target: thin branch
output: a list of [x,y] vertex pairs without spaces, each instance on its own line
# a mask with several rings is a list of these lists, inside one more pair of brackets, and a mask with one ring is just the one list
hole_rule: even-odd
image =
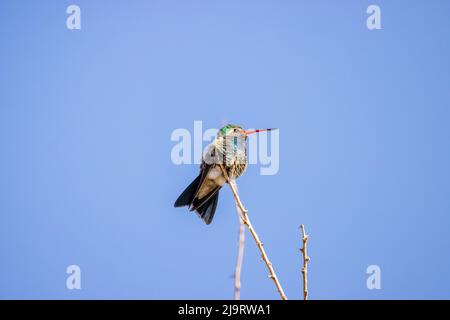
[[242,214],[241,218],[244,223],[247,227],[252,236],[256,242],[257,246],[261,253],[261,256],[267,267],[269,271],[269,277],[273,280],[282,300],[287,300],[287,298],[278,279],[271,263],[256,232],[253,227],[248,216],[248,212],[243,205],[238,195],[237,191],[233,182],[229,177],[225,168],[222,165],[220,166],[233,194],[236,203]]
[[[245,225],[241,217],[242,214],[238,206],[236,205],[237,214],[239,222],[239,234],[238,249],[238,253],[236,263],[234,278],[234,300],[240,300],[241,284],[241,273],[244,255],[245,235]],[[236,188],[237,189],[237,185],[234,185]]]
[[303,286],[303,296],[304,300],[308,300],[308,295],[309,295],[307,283],[308,263],[310,260],[310,258],[307,253],[307,246],[308,236],[305,232],[305,229],[303,224],[301,225],[302,235],[302,242],[303,246],[300,250],[301,253],[302,251],[303,259],[303,266],[301,270],[302,274]]

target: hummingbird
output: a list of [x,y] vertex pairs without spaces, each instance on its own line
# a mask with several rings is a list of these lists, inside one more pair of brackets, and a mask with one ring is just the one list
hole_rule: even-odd
[[277,130],[273,128],[250,130],[246,130],[237,125],[229,124],[219,130],[213,142],[207,147],[202,159],[200,167],[200,172],[196,179],[184,190],[175,202],[174,207],[179,207],[188,206],[190,211],[195,211],[200,218],[208,225],[212,222],[218,203],[219,191],[227,181],[222,170],[223,167],[230,179],[237,179],[245,172],[248,163],[247,159],[246,146],[247,137],[251,134],[267,131]]

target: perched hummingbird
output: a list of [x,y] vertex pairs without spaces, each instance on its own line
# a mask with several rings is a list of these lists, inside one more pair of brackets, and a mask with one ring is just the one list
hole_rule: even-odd
[[230,179],[235,179],[241,176],[247,168],[246,142],[248,135],[259,132],[275,130],[273,129],[267,129],[246,131],[241,127],[236,125],[228,124],[219,130],[215,139],[207,148],[202,160],[200,167],[200,173],[196,179],[183,191],[174,204],[175,207],[189,206],[189,211],[196,211],[200,218],[208,225],[212,222],[217,207],[219,191],[223,185],[227,182],[220,165],[224,167]]

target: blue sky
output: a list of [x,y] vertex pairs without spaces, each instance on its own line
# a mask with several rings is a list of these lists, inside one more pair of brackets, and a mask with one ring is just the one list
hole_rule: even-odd
[[[178,128],[193,130],[193,121],[202,120],[204,128],[217,128],[226,121],[249,127],[276,127],[280,129],[280,171],[274,176],[259,175],[259,165],[252,165],[238,181],[240,192],[289,299],[301,298],[300,241],[299,224],[304,223],[310,236],[309,286],[311,299],[379,299],[450,298],[450,238],[449,229],[450,147],[450,76],[449,1],[440,1],[118,1],[39,1],[3,1],[0,11],[0,147],[0,298],[104,299],[115,298],[162,299],[232,299],[238,225],[231,192],[224,187],[214,221],[209,227],[184,208],[173,209],[173,201],[198,172],[197,165],[174,165],[171,160],[171,133]],[[248,234],[242,278],[242,299],[274,299],[279,298],[254,245]],[[82,30],[66,29],[66,7],[75,3],[81,7]],[[368,31],[366,8],[375,2],[382,11],[382,30]],[[81,290],[66,289],[66,267],[75,263],[81,267]],[[366,289],[366,267],[373,264],[381,266],[381,290]]]

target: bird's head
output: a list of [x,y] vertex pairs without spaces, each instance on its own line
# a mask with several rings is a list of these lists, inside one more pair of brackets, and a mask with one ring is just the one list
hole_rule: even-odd
[[230,124],[228,124],[220,129],[218,133],[218,137],[221,138],[234,136],[237,137],[245,137],[245,130],[241,127],[236,125]]

